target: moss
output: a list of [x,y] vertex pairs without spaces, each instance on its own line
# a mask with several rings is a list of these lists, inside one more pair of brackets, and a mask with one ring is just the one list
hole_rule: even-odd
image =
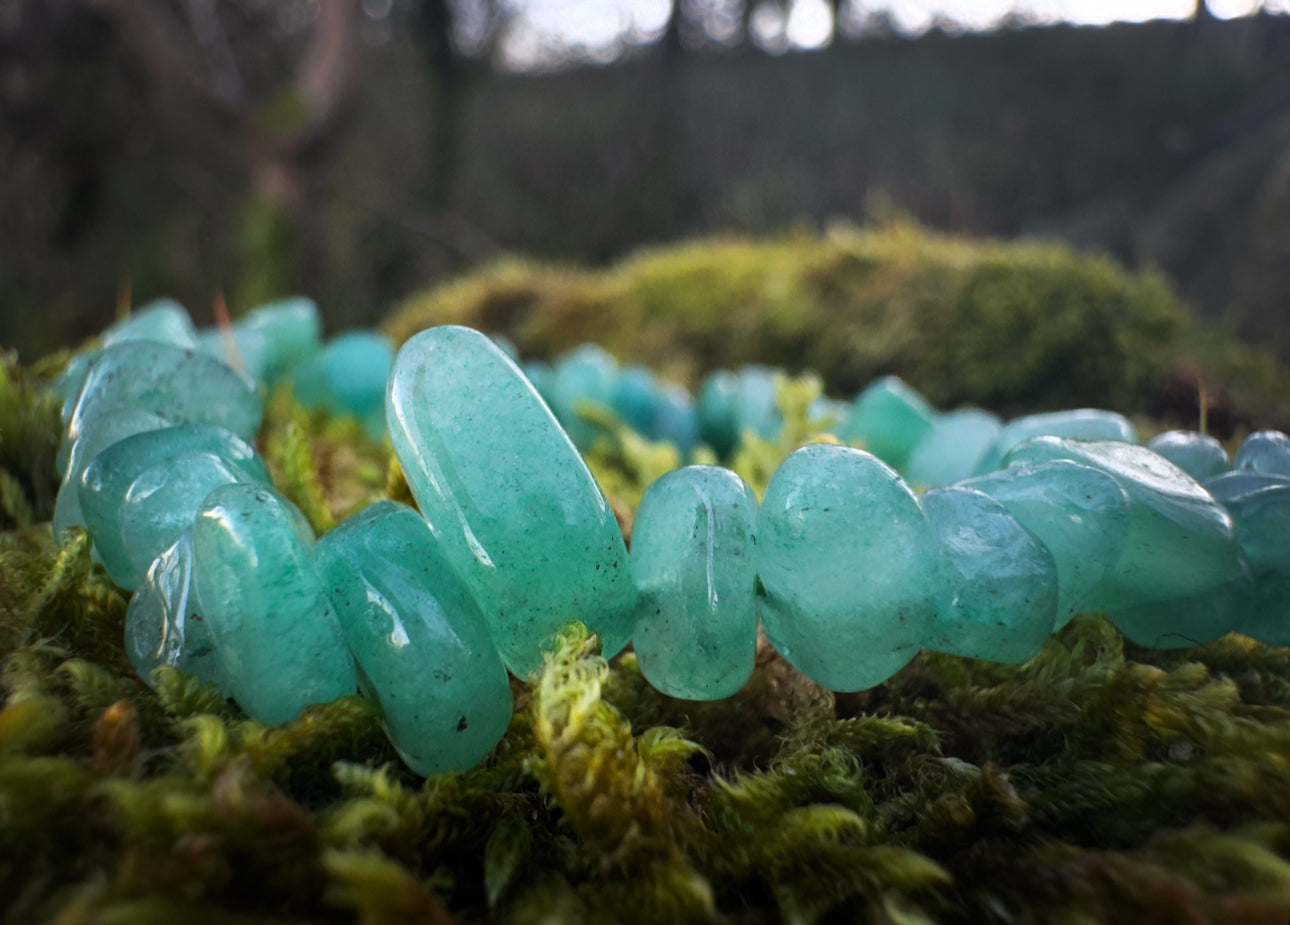
[[[572,622],[537,677],[513,683],[517,709],[507,735],[487,760],[469,772],[419,780],[398,763],[371,704],[356,696],[313,707],[292,723],[265,728],[193,678],[162,668],[148,689],[130,670],[121,641],[126,600],[94,562],[82,530],[53,539],[42,522],[23,529],[15,522],[0,538],[0,916],[7,923],[514,922],[1038,922],[1215,923],[1284,920],[1290,891],[1290,652],[1233,636],[1189,650],[1157,652],[1128,645],[1100,615],[1080,615],[1027,664],[1010,666],[924,653],[889,681],[861,694],[834,695],[804,678],[762,643],[752,680],[732,699],[705,704],[669,699],[645,683],[631,651],[606,662],[580,623]],[[367,442],[357,424],[309,415],[283,394],[272,396],[260,442],[283,489],[321,526],[378,497],[407,498],[407,487],[386,445]],[[0,416],[29,424],[0,432],[0,453],[36,520],[49,516],[48,477],[38,462],[55,444],[57,419],[43,386],[51,369],[9,367],[0,383]],[[607,421],[591,460],[626,528],[645,484],[676,457]],[[780,389],[788,425],[779,442],[744,438],[735,463],[755,482],[820,426],[805,413],[819,382],[795,380]],[[942,255],[957,253],[950,242],[932,242]]]
[[1080,406],[1110,407],[1195,427],[1199,390],[1208,392],[1211,425],[1221,434],[1284,422],[1287,375],[1271,358],[1195,321],[1157,273],[1130,274],[1110,260],[1047,244],[969,243],[898,223],[871,229],[840,228],[822,236],[801,233],[773,241],[711,239],[647,251],[598,272],[508,261],[411,298],[387,321],[386,329],[399,341],[431,323],[461,323],[508,334],[526,354],[550,357],[583,341],[599,342],[622,359],[645,363],[665,376],[690,384],[710,369],[757,362],[819,373],[829,394],[850,396],[879,374],[898,373],[939,406],[976,405],[1008,413]]

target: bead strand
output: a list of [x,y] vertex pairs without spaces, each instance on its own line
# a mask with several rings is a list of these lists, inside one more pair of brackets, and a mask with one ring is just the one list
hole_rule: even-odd
[[[771,438],[779,428],[773,373],[759,366],[708,376],[696,400],[588,346],[525,375],[500,345],[470,329],[443,326],[416,334],[396,355],[379,336],[357,331],[323,345],[316,310],[304,299],[258,309],[227,332],[200,332],[175,303],[150,306],[104,333],[101,351],[76,357],[58,384],[66,427],[55,529],[84,524],[112,580],[134,593],[127,616],[127,650],[143,678],[169,664],[216,684],[262,722],[290,720],[307,704],[359,690],[380,704],[390,738],[409,766],[422,775],[471,766],[505,733],[511,708],[507,668],[523,678],[540,665],[542,648],[568,619],[583,619],[611,657],[633,640],[645,678],[671,696],[710,700],[736,692],[751,674],[759,621],[778,652],[811,679],[839,691],[881,684],[922,649],[1011,662],[1025,661],[1078,611],[1105,610],[1125,635],[1144,645],[1185,647],[1238,629],[1268,643],[1290,645],[1290,438],[1266,431],[1246,439],[1231,467],[1220,444],[1198,434],[1171,432],[1139,447],[1131,423],[1110,411],[1080,410],[1003,421],[973,408],[939,415],[899,379],[880,379],[849,405],[819,404],[839,436],[875,452],[821,442],[788,455],[771,478],[761,503],[734,472],[705,464],[676,469],[648,487],[637,511],[630,557],[611,511],[573,444],[598,437],[582,403],[602,403],[651,439],[672,439],[686,455],[702,442],[728,454],[746,430]],[[388,501],[369,506],[317,539],[299,511],[273,488],[251,444],[263,414],[259,388],[289,378],[302,399],[359,417],[372,434],[382,429],[378,407],[420,512]],[[230,341],[253,378],[219,361]]]

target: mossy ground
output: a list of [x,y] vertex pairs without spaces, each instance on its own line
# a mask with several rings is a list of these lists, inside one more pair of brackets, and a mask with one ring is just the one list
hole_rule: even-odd
[[[188,677],[162,671],[153,692],[132,673],[121,644],[126,598],[92,562],[85,534],[48,535],[58,411],[44,387],[56,359],[36,369],[0,363],[0,816],[0,919],[5,925],[206,922],[582,922],[1161,923],[1284,923],[1290,913],[1290,652],[1235,636],[1177,653],[1134,649],[1098,614],[1078,617],[1031,662],[1013,667],[925,653],[885,684],[861,694],[834,695],[809,682],[763,646],[752,681],[736,697],[706,705],[668,699],[645,683],[630,652],[606,663],[576,623],[569,626],[538,677],[513,683],[517,711],[508,734],[486,762],[464,774],[419,780],[397,762],[371,705],[356,696],[312,708],[284,727],[264,727]],[[259,442],[279,484],[320,530],[370,499],[408,496],[387,448],[367,441],[356,423],[314,417],[277,393]],[[676,458],[607,422],[605,439],[589,458],[627,532],[642,486]],[[812,433],[804,411],[819,383],[799,380],[781,391],[789,425],[780,442],[746,440],[733,464],[759,489],[777,460]]]

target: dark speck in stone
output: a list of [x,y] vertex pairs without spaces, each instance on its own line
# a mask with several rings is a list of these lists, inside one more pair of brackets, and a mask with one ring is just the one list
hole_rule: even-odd
[[467,721],[464,715],[459,719],[456,728],[458,732],[464,732],[467,728]]

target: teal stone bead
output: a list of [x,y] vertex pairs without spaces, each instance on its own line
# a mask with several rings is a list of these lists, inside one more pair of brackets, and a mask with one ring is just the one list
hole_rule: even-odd
[[205,424],[181,424],[126,436],[94,456],[79,479],[80,511],[109,576],[121,587],[132,591],[154,557],[191,525],[204,498],[218,486],[235,481],[270,483],[268,469],[255,450],[235,433]]
[[206,627],[204,615],[193,583],[192,529],[185,531],[151,563],[128,605],[125,622],[125,646],[128,657],[142,679],[151,685],[153,672],[160,666],[170,666],[195,676],[207,683],[220,684],[221,677],[213,641]]
[[196,350],[222,363],[242,372],[258,383],[265,382],[271,348],[263,331],[247,330],[234,326],[228,329],[220,328],[205,328],[197,332]]
[[1233,462],[1233,469],[1250,470],[1266,474],[1290,477],[1290,437],[1278,431],[1261,431],[1252,434],[1246,438],[1238,449]]
[[91,367],[68,425],[68,439],[75,441],[93,418],[126,409],[154,414],[172,423],[201,423],[222,427],[249,441],[253,438],[261,422],[264,405],[253,380],[210,357],[191,350],[151,341],[129,341],[106,348]]
[[726,458],[731,454],[741,439],[741,424],[738,413],[739,380],[735,373],[725,370],[718,370],[707,375],[702,382],[696,407],[696,412],[701,440],[710,446],[719,457]]
[[846,419],[837,430],[838,439],[848,442],[862,441],[865,449],[893,467],[903,471],[913,450],[931,432],[937,414],[921,395],[897,377],[887,376],[873,382],[856,398]]
[[330,408],[332,403],[322,351],[303,358],[292,371],[288,377],[295,400],[306,407],[326,409]]
[[192,524],[205,498],[218,486],[240,482],[270,485],[269,471],[251,447],[231,432],[209,426],[186,425],[145,432],[115,443],[94,458],[82,476],[79,488],[83,517],[111,579],[127,591],[134,589],[154,558]]
[[336,410],[353,416],[361,420],[383,412],[386,385],[394,359],[394,347],[385,335],[369,330],[355,330],[340,334],[329,341],[322,353],[322,361],[332,407]]
[[938,652],[1007,663],[1023,663],[1038,653],[1052,633],[1058,606],[1058,571],[1053,557],[1041,541],[1014,519],[1002,505],[985,494],[969,488],[952,487],[927,491],[919,500],[944,553],[946,587],[922,647]]
[[428,524],[411,507],[381,501],[350,517],[322,537],[314,549],[314,561],[334,604],[346,641],[357,663],[361,691],[380,705],[387,734],[405,762],[416,772],[425,776],[470,768],[487,755],[505,733],[512,715],[512,700],[508,677],[481,611],[464,582],[453,572]]
[[657,381],[650,371],[640,366],[629,366],[622,368],[613,397],[612,406],[622,422],[643,436],[652,439],[656,437],[656,423],[660,395]]
[[829,444],[815,444],[797,450],[773,473],[758,513],[756,565],[762,588],[760,613],[769,641],[784,658],[816,682],[837,691],[861,690],[883,682],[912,659],[927,636],[944,583],[941,547],[911,490],[891,468],[867,452]]
[[699,440],[699,424],[693,400],[686,389],[674,384],[661,385],[653,428],[653,435],[656,439],[670,442],[676,446],[682,459],[688,459]]
[[850,403],[822,395],[816,397],[808,407],[808,419],[817,431],[833,433],[850,413]]
[[186,309],[178,301],[163,297],[145,304],[105,330],[100,340],[103,347],[134,340],[156,341],[187,349],[196,347],[196,330]]
[[68,425],[77,400],[90,368],[98,355],[98,351],[86,351],[73,356],[51,385],[51,391],[59,402],[61,423],[64,428]]
[[1058,594],[1056,618],[1052,630],[1060,629],[1084,608],[1093,593],[1098,592],[1119,561],[1129,536],[1129,498],[1112,477],[1096,469],[1063,459],[1030,467],[1016,467],[963,481],[958,486],[977,490],[999,502],[1016,521],[1042,541],[1056,564]]
[[641,672],[654,687],[671,697],[695,700],[716,700],[733,695],[746,683],[754,668],[758,621],[755,596],[756,497],[742,479],[731,470],[710,466],[693,466],[670,471],[650,485],[640,502],[633,525],[631,557],[639,593],[633,641]]
[[1146,443],[1147,448],[1168,460],[1198,481],[1203,482],[1231,469],[1231,464],[1226,451],[1221,443],[1211,436],[1190,431],[1174,430],[1157,435]]
[[508,357],[483,335],[466,328],[447,326],[424,331],[411,338],[398,353],[386,397],[390,438],[412,493],[451,563],[479,601],[507,667],[523,678],[542,665],[542,651],[566,622],[579,619],[600,636],[606,658],[620,651],[630,638],[635,602],[635,587],[623,539],[613,513],[576,449],[532,386]]
[[1002,428],[1002,422],[998,416],[979,409],[968,408],[942,414],[936,418],[931,428],[910,453],[904,474],[912,485],[930,488],[942,488],[971,476],[986,453],[990,450]]
[[269,487],[238,483],[216,488],[206,499],[192,528],[194,582],[216,655],[223,686],[249,715],[268,724],[293,720],[305,706],[356,692],[356,671],[331,603],[311,560],[312,535],[295,506]]
[[1239,631],[1264,643],[1283,646],[1290,645],[1290,479],[1259,474],[1249,470],[1236,470],[1206,482],[1205,487],[1229,512],[1234,520],[1237,538],[1254,584],[1255,596],[1248,619],[1238,627]]
[[1118,413],[1097,409],[1076,409],[1025,416],[1013,420],[1004,425],[994,444],[978,463],[975,474],[983,474],[1001,468],[1004,458],[1013,448],[1030,439],[1041,436],[1053,436],[1082,441],[1114,441],[1137,444],[1137,430],[1128,419]]
[[322,351],[322,321],[314,301],[306,297],[289,297],[261,305],[239,320],[234,326],[236,331],[257,332],[265,344],[263,379],[271,387],[288,375],[303,359]]
[[774,439],[782,429],[783,423],[778,404],[775,372],[768,367],[757,365],[747,365],[738,370],[738,399],[736,407],[740,436],[748,430],[765,439]]
[[126,408],[107,414],[98,416],[87,422],[76,440],[65,439],[59,448],[59,469],[65,474],[56,497],[52,528],[55,536],[69,526],[86,526],[80,503],[80,485],[84,471],[97,455],[119,441],[134,435],[171,426],[171,422],[149,412]]
[[1229,579],[1217,587],[1191,595],[1108,610],[1108,616],[1122,634],[1139,645],[1161,649],[1187,648],[1215,640],[1248,624],[1254,607],[1255,593],[1251,577],[1244,563],[1238,563],[1238,567]]
[[554,365],[549,395],[550,407],[576,447],[589,448],[604,431],[600,424],[587,418],[583,412],[589,406],[605,410],[613,408],[619,381],[618,362],[598,345],[586,344],[564,354]]
[[1141,446],[1109,441],[1078,441],[1046,436],[1032,439],[1011,451],[1005,461],[1007,466],[1034,465],[1064,458],[1098,469],[1113,477],[1129,498],[1129,533],[1123,553],[1100,591],[1094,592],[1088,606],[1114,611],[1149,603],[1193,598],[1233,581],[1242,565],[1230,515],[1189,475],[1160,456]]

